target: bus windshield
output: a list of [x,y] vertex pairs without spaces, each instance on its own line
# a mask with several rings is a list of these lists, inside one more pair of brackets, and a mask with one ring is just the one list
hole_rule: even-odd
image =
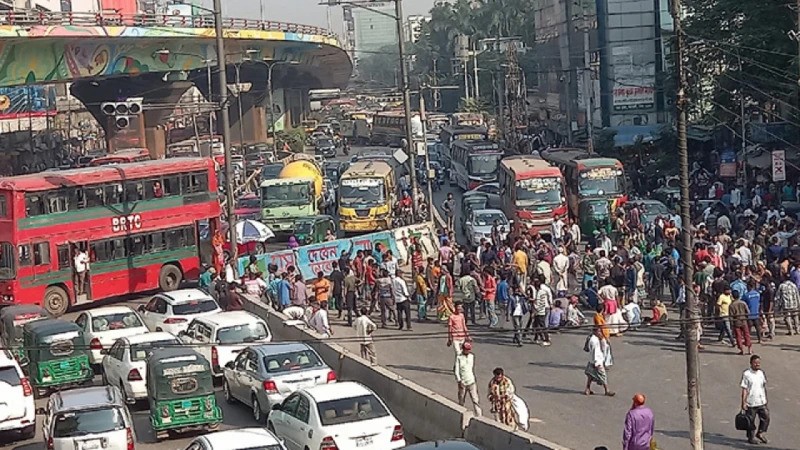
[[340,204],[345,207],[370,206],[376,206],[384,204],[386,200],[383,180],[377,179],[350,179],[341,181],[340,192]]
[[594,168],[581,173],[579,183],[579,192],[580,196],[596,196],[621,194],[623,190],[623,179],[622,171],[612,167]]
[[5,280],[13,279],[15,276],[15,257],[14,246],[7,242],[2,242],[0,245],[0,279]]
[[469,157],[468,173],[471,175],[487,175],[496,173],[500,156],[499,154],[487,154],[485,155],[474,155]]
[[293,206],[301,206],[309,203],[309,186],[306,184],[285,184],[281,185],[274,185],[262,187],[262,207],[268,207]]
[[562,188],[560,178],[550,177],[552,178],[538,178],[516,181],[516,205],[519,207],[542,206],[549,205],[557,205],[562,203]]

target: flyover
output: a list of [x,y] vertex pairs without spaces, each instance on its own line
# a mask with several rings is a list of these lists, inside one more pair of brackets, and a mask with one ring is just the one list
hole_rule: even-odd
[[[72,83],[71,91],[103,125],[109,137],[126,134],[151,145],[163,140],[163,130],[181,96],[194,84],[209,99],[209,85],[216,91],[216,35],[212,16],[195,16],[144,14],[131,15],[96,13],[57,13],[34,11],[8,11],[0,14],[0,86]],[[273,71],[274,107],[278,131],[284,123],[297,123],[303,115],[309,89],[346,87],[352,70],[351,60],[333,33],[317,27],[272,21],[223,18],[227,78],[233,82],[239,72],[241,83],[251,83],[251,90],[241,95],[243,117],[239,117],[239,97],[224,99],[211,97],[212,103],[229,105],[233,136],[237,140],[239,120],[244,120],[245,141],[264,141],[266,128],[267,66],[263,61],[288,63],[275,65]],[[100,103],[142,97],[144,113],[131,122],[130,130],[116,130],[114,124],[100,112]]]

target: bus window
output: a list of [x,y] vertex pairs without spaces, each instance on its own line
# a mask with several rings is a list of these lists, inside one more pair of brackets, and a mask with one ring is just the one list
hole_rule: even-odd
[[179,174],[174,176],[166,177],[163,180],[163,190],[164,196],[180,195],[180,178]]
[[104,205],[104,201],[103,188],[100,186],[90,186],[85,188],[84,193],[86,205],[87,208],[95,207],[99,207]]
[[32,264],[31,253],[30,245],[27,244],[18,246],[19,256],[19,266],[29,266]]
[[50,253],[49,242],[41,242],[34,244],[34,265],[38,266],[41,265],[50,265]]
[[68,245],[64,244],[57,247],[58,262],[58,266],[59,270],[67,269],[71,267],[71,263],[70,250]]
[[105,186],[105,205],[113,205],[122,203],[122,197],[123,189],[121,184],[117,183],[113,183]]
[[6,196],[4,195],[0,195],[0,218],[4,218],[8,217]]
[[141,182],[128,182],[125,186],[125,202],[133,202],[138,201],[143,199],[143,188]]

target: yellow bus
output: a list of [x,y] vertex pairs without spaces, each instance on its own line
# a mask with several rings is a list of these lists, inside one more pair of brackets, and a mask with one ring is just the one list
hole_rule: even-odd
[[352,164],[342,175],[339,181],[339,213],[341,230],[347,233],[355,233],[372,232],[391,229],[393,214],[393,207],[396,201],[395,177],[393,168],[387,162],[371,160],[372,161],[358,161]]

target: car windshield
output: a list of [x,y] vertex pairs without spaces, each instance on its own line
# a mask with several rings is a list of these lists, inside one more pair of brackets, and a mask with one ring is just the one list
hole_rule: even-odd
[[133,311],[120,313],[110,314],[92,317],[92,330],[96,332],[142,327],[144,326],[138,316]]
[[176,346],[180,344],[178,340],[174,339],[165,339],[161,340],[141,343],[131,345],[130,352],[132,362],[133,361],[145,361],[151,354],[153,350],[160,348],[167,348]]
[[258,209],[260,206],[260,199],[257,197],[247,197],[245,198],[240,198],[237,204],[237,208],[244,209]]
[[11,386],[17,386],[21,384],[21,380],[17,371],[14,366],[0,367],[0,382],[5,383]]
[[309,185],[305,183],[300,184],[287,184],[266,186],[261,188],[262,207],[301,206],[310,202],[309,193]]
[[669,215],[670,213],[669,209],[665,205],[661,203],[648,203],[646,204],[642,203],[637,205],[642,214],[648,216],[665,215]]
[[15,276],[15,257],[14,246],[7,242],[2,242],[0,245],[0,279],[5,280],[13,279]]
[[174,315],[190,315],[214,311],[219,308],[216,302],[212,299],[205,299],[201,300],[197,300],[173,305],[172,310]]
[[298,351],[266,356],[264,358],[264,363],[268,373],[280,373],[318,368],[323,366],[323,365],[316,353],[307,349]]
[[376,206],[385,203],[385,199],[384,188],[382,180],[374,179],[350,179],[346,180],[342,180],[339,191],[340,205],[347,207],[366,206]]
[[256,322],[248,324],[238,325],[221,328],[217,331],[217,339],[220,344],[235,344],[259,341],[268,338],[268,332],[266,326],[260,322]]
[[520,180],[516,182],[516,205],[519,207],[553,205],[559,205],[562,201],[562,187],[560,178],[532,178],[534,179]]
[[72,411],[56,415],[54,420],[53,433],[53,438],[66,438],[77,437],[92,434],[104,433],[124,429],[125,423],[122,415],[119,409],[115,408],[105,408],[103,409],[98,409],[78,411]]
[[579,192],[580,196],[610,195],[622,193],[623,187],[623,175],[616,168],[595,168],[587,171],[580,174],[579,187]]
[[496,173],[500,156],[499,154],[491,154],[487,155],[476,155],[470,156],[469,160],[468,171],[470,175],[487,175]]
[[296,222],[295,231],[296,233],[307,234],[311,232],[312,230],[312,223],[310,222],[304,221],[306,222]]
[[321,139],[317,140],[317,146],[322,147],[326,147],[333,146],[333,141],[329,139]]
[[261,172],[261,179],[276,179],[284,166],[281,164],[275,164],[273,165],[266,165],[262,167]]
[[476,214],[475,217],[474,225],[479,226],[486,226],[493,225],[496,219],[500,225],[506,225],[507,221],[504,215],[500,213],[482,213],[480,214]]
[[348,423],[357,422],[389,416],[388,412],[381,402],[373,395],[370,394],[361,396],[334,400],[319,403],[317,407],[321,421],[323,426],[327,426]]

